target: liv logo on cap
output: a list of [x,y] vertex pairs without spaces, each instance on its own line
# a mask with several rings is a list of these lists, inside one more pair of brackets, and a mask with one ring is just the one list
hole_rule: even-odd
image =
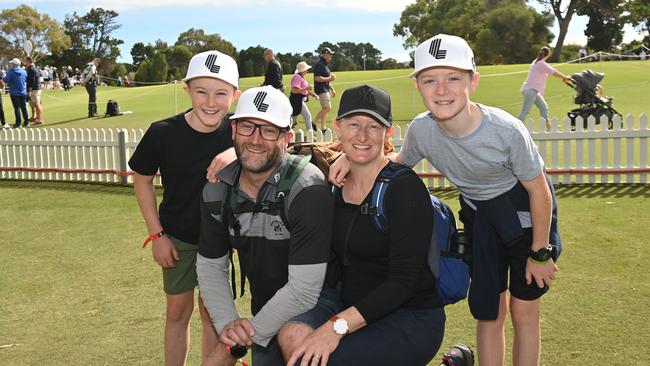
[[215,54],[210,54],[206,59],[205,65],[210,71],[215,73],[219,73],[221,67],[220,66],[216,64],[217,56],[219,55]]
[[434,58],[439,59],[444,59],[446,56],[447,52],[446,50],[442,50],[440,49],[441,43],[441,39],[434,39],[431,43],[429,50],[429,54],[431,54]]
[[269,105],[265,103],[264,102],[265,99],[267,95],[267,92],[261,91],[256,94],[256,95],[253,102],[255,106],[256,106],[258,111],[262,112],[266,112],[268,109]]

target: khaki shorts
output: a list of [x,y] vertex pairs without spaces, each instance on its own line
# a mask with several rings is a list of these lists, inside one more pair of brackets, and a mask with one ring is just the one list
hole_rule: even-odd
[[40,89],[38,90],[33,90],[31,91],[31,95],[29,99],[30,107],[34,107],[35,105],[40,104],[41,100],[41,91]]
[[318,95],[319,97],[320,104],[322,108],[331,108],[331,99],[329,91]]
[[196,269],[196,259],[198,251],[198,245],[190,244],[168,235],[168,237],[174,245],[181,260],[175,262],[175,268],[163,268],[163,283],[165,293],[171,295],[181,294],[194,289],[198,284]]

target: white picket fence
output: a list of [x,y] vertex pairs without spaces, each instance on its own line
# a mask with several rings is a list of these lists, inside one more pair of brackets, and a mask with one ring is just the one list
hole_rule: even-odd
[[[23,129],[3,129],[0,133],[0,179],[98,182],[127,184],[132,183],[132,173],[128,168],[127,162],[145,131],[138,129],[73,129],[27,128]],[[559,127],[557,118],[552,121],[553,129],[549,132],[544,131],[543,121],[528,120],[527,126],[539,149],[554,184],[597,183],[646,183],[650,169],[648,162],[648,142],[650,135],[647,115],[639,116],[638,129],[627,127],[637,125],[634,117],[627,115],[621,128],[621,118],[616,117],[613,130],[609,130],[596,124],[594,118],[589,118],[587,129],[571,131],[569,118],[562,120]],[[414,168],[430,187],[450,187],[450,183],[427,162],[423,161]],[[311,133],[297,130],[296,141],[332,141],[332,131]],[[398,150],[401,146],[404,134],[398,125],[392,141]],[[582,126],[580,119],[576,125]]]

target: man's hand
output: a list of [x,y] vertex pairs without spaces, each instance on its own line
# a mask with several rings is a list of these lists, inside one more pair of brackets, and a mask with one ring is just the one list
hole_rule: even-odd
[[226,325],[219,334],[219,340],[226,345],[233,345],[237,344],[249,347],[253,345],[252,338],[255,334],[255,330],[249,319],[241,318],[233,321]]
[[333,88],[331,89],[330,90],[330,94],[332,98],[336,97],[336,92]]
[[555,273],[559,270],[553,259],[549,259],[547,262],[539,264],[532,261],[528,258],[526,266],[526,282],[529,286],[534,278],[538,287],[542,288],[546,285],[550,285],[555,279]]
[[328,179],[330,182],[340,188],[344,185],[345,181],[345,177],[350,170],[350,164],[344,152],[330,167]]
[[336,76],[334,74],[330,74],[330,77],[329,82],[332,82],[336,80]]
[[163,236],[154,240],[152,244],[152,252],[155,263],[156,261],[162,268],[175,268],[175,263],[173,262],[180,260],[180,257],[176,250],[175,246],[167,236],[163,234]]
[[237,157],[235,152],[234,148],[230,148],[215,156],[207,169],[207,173],[206,177],[209,182],[214,183],[218,182],[216,175],[219,172],[226,166],[233,162]]

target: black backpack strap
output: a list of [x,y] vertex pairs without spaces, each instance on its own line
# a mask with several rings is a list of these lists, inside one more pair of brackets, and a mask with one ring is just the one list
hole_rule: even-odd
[[[239,240],[241,233],[241,225],[234,213],[237,203],[237,198],[234,192],[234,187],[227,185],[225,198],[222,203],[221,212],[222,220],[228,231],[232,226],[235,236],[235,240]],[[236,275],[234,260],[234,250],[231,244],[230,255],[230,261],[231,283],[234,298],[237,298]],[[240,279],[240,296],[243,296],[245,292],[245,269],[241,260],[239,261]]]

